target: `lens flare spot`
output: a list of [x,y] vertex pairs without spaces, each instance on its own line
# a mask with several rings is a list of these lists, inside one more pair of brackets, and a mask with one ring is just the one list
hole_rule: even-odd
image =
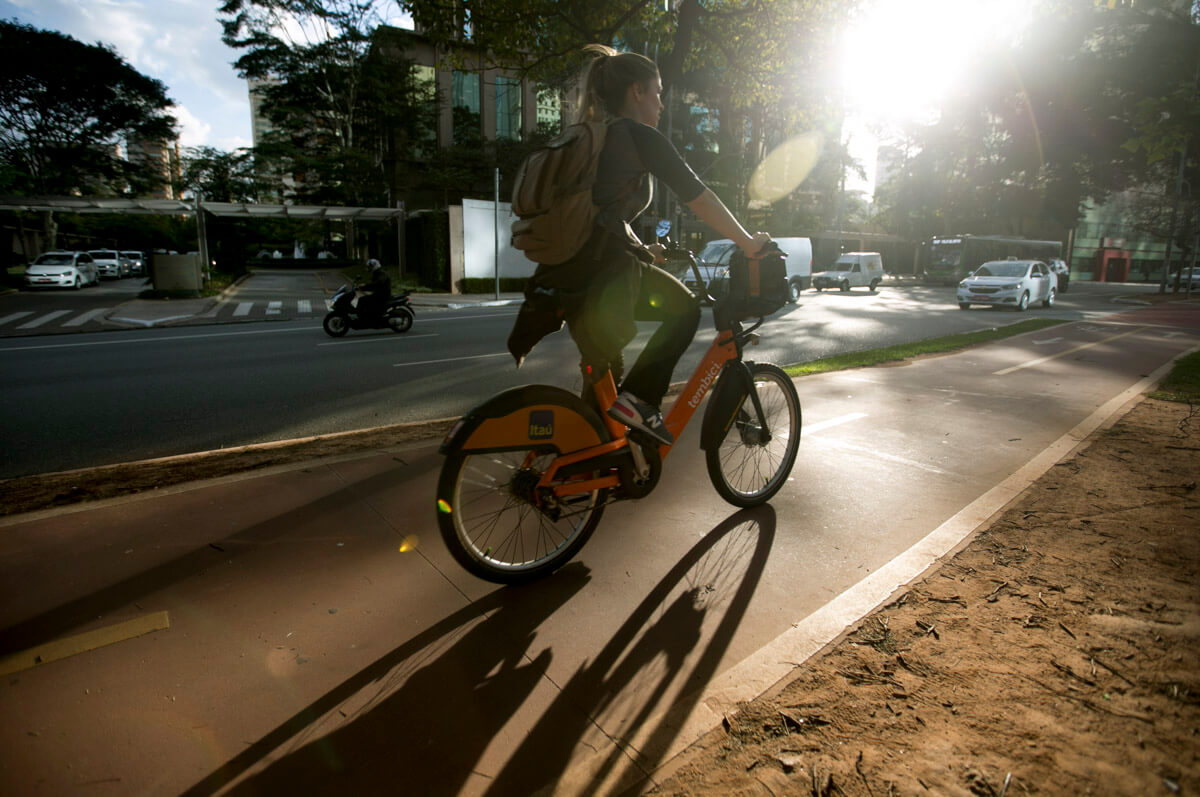
[[651,307],[657,308],[662,307],[664,303],[661,295],[656,294],[652,294],[648,297],[648,301]]
[[771,203],[782,199],[800,186],[818,162],[823,146],[823,135],[814,131],[795,136],[777,147],[758,165],[748,184],[748,192],[751,199]]
[[399,552],[404,553],[412,551],[417,549],[419,545],[419,538],[415,535],[408,535],[403,538],[399,547]]
[[443,514],[452,514],[452,510],[450,504],[443,499],[438,499],[437,504],[438,511]]

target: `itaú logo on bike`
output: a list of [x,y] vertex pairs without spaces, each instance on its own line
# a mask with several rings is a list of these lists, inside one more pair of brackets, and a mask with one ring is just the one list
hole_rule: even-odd
[[688,402],[689,406],[694,409],[700,403],[707,391],[719,374],[723,365],[719,363],[713,363],[707,373],[701,378],[699,387]]
[[551,410],[532,410],[529,415],[528,432],[528,438],[531,440],[543,440],[552,438],[554,434],[554,412]]

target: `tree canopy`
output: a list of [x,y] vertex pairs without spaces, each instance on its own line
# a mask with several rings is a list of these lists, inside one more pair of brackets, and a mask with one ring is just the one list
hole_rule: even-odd
[[138,72],[107,46],[84,44],[65,34],[41,30],[13,21],[0,21],[0,193],[54,195],[77,193],[84,195],[138,193],[163,175],[149,175],[143,165],[120,157],[118,146],[140,141],[164,143],[174,137],[175,119],[168,113],[173,104],[161,82]]

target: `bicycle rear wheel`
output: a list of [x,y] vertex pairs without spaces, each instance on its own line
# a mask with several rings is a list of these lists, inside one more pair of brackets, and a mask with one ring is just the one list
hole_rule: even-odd
[[598,490],[559,499],[535,487],[546,467],[558,455],[551,451],[526,449],[505,451],[449,455],[443,465],[438,486],[439,529],[450,552],[464,568],[483,579],[502,584],[524,583],[548,575],[571,559],[591,536],[601,517],[608,490]]
[[753,507],[766,502],[778,492],[786,482],[797,455],[802,423],[800,402],[793,383],[783,370],[771,364],[755,363],[750,366],[756,391],[763,409],[766,431],[757,415],[751,396],[747,395],[723,441],[705,450],[708,474],[714,486],[724,500],[738,507]]

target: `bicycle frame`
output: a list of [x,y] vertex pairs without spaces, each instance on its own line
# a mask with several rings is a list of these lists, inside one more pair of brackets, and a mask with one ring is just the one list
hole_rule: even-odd
[[[613,438],[610,442],[573,452],[556,458],[542,474],[537,486],[551,489],[557,498],[590,492],[594,490],[618,487],[621,482],[620,476],[613,474],[594,479],[579,480],[555,485],[556,475],[563,468],[598,457],[614,453],[629,446],[625,426],[607,415],[607,410],[617,398],[617,391],[612,375],[609,371],[595,383],[594,388],[597,403],[606,426]],[[740,358],[740,350],[733,330],[721,330],[710,346],[700,363],[664,418],[667,427],[677,441],[708,392],[716,383],[726,363]],[[664,460],[674,445],[660,445],[658,451]]]

